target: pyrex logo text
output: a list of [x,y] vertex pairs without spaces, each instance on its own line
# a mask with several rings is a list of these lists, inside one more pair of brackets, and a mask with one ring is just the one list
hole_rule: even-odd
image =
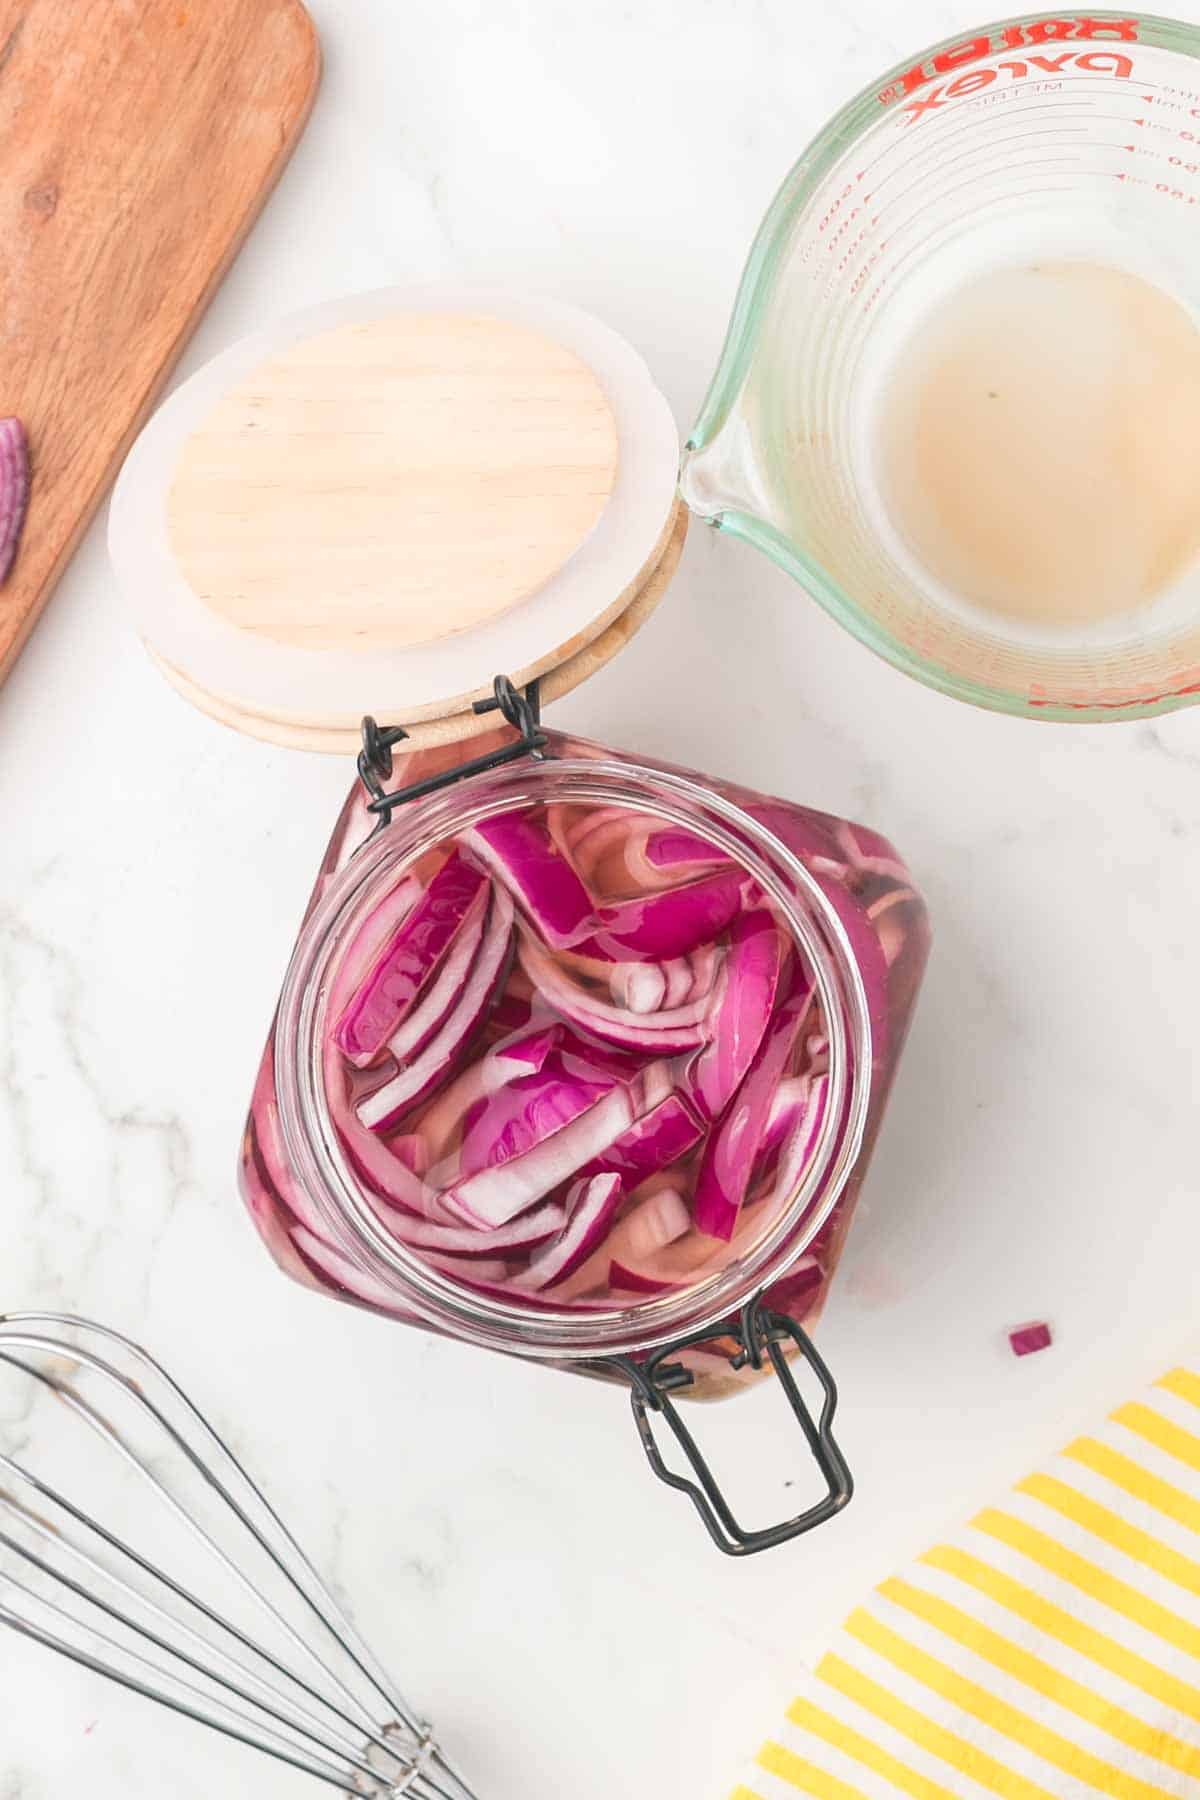
[[[1138,21],[1085,18],[1040,19],[1028,24],[1006,26],[951,47],[911,68],[879,94],[880,103],[889,104],[927,84],[1004,50],[1030,50],[1067,41],[1138,42]],[[995,68],[975,71],[938,86],[932,93],[902,108],[914,120],[948,100],[981,91],[1005,74],[1014,81],[1035,73],[1058,74],[1068,65],[1129,79],[1133,72],[1132,58],[1114,51],[1069,51],[1051,55],[1038,53],[998,64]]]

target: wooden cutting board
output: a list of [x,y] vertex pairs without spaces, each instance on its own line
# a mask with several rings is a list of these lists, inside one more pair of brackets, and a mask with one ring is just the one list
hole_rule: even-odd
[[0,680],[6,675],[162,384],[285,165],[308,117],[319,79],[320,53],[312,21],[298,0],[0,0],[0,413],[24,419],[31,444],[32,494],[18,559],[0,595]]

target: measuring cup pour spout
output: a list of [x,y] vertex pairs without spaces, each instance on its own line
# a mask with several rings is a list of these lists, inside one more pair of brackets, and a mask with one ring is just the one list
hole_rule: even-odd
[[692,437],[684,447],[680,469],[680,493],[691,514],[707,523],[720,526],[730,515],[758,515],[764,511],[763,497],[756,492],[745,422],[734,413],[711,441],[700,444]]

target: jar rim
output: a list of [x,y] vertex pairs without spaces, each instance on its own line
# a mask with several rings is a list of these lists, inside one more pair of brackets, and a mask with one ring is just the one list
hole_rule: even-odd
[[[338,1249],[375,1281],[395,1288],[396,1309],[462,1340],[543,1360],[584,1361],[643,1351],[729,1318],[760,1289],[780,1279],[812,1243],[843,1191],[862,1147],[871,1093],[872,1025],[863,980],[839,914],[808,870],[776,835],[741,806],[685,774],[631,760],[553,755],[470,776],[438,793],[408,803],[357,849],[312,909],[298,938],[283,986],[278,1017],[276,1063],[280,1121],[289,1158],[338,1238]],[[442,1274],[387,1230],[340,1147],[325,1092],[323,1046],[329,971],[349,932],[404,869],[428,849],[486,817],[552,799],[618,806],[702,833],[755,877],[809,964],[829,1027],[829,1096],[818,1137],[795,1192],[756,1241],[703,1281],[601,1310],[544,1307],[494,1298]]]

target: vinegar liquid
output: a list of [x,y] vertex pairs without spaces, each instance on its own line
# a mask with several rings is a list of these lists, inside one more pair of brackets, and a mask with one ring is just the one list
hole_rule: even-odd
[[960,599],[1012,621],[1084,628],[1143,605],[1173,585],[1200,554],[1200,331],[1187,309],[1157,286],[1122,269],[1085,262],[1046,262],[998,271],[965,284],[927,314],[898,351],[881,395],[878,438],[880,494],[895,529],[926,572]]

